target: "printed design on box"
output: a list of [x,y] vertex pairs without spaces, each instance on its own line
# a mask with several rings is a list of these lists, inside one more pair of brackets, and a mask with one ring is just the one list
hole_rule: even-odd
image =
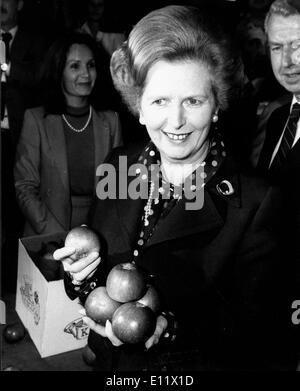
[[24,306],[33,314],[35,324],[38,325],[40,318],[40,308],[39,297],[38,292],[33,290],[33,284],[32,279],[31,277],[27,275],[23,275],[23,283],[20,288],[21,295]]
[[89,329],[87,325],[84,323],[82,318],[79,318],[71,322],[64,328],[64,332],[69,334],[73,335],[74,338],[78,340],[86,339],[87,338],[89,333]]

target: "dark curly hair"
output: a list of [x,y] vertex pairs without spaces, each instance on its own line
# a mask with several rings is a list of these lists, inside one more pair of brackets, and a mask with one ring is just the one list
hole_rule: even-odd
[[118,90],[129,109],[134,115],[138,115],[140,101],[145,85],[147,75],[150,67],[160,60],[173,62],[177,61],[196,60],[206,65],[212,75],[212,89],[218,106],[223,111],[227,109],[231,100],[239,92],[243,79],[243,67],[239,55],[231,44],[230,40],[226,38],[224,32],[203,13],[197,7],[174,5],[155,10],[144,17],[136,24],[130,33],[127,41],[112,56],[110,66],[112,78],[116,89]]

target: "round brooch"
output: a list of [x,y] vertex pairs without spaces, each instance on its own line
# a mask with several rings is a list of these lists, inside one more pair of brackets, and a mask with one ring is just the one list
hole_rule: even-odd
[[228,196],[233,194],[234,193],[234,189],[231,183],[227,180],[223,180],[223,181],[216,185],[216,188],[218,192],[222,195]]

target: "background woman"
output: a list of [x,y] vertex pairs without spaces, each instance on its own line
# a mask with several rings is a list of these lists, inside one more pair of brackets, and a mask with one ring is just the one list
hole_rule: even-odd
[[117,112],[96,110],[94,97],[96,88],[97,76],[101,80],[100,65],[97,48],[92,38],[82,33],[73,33],[57,40],[50,49],[46,57],[42,74],[42,86],[45,93],[44,106],[26,111],[22,132],[18,146],[15,167],[15,184],[18,202],[26,220],[24,235],[46,234],[66,230],[86,222],[88,212],[96,187],[96,168],[105,158],[112,148],[123,144],[120,124]]
[[[132,30],[126,43],[112,56],[111,69],[115,85],[132,111],[147,128],[151,141],[144,149],[131,152],[121,149],[115,151],[110,162],[118,168],[118,157],[127,155],[129,168],[134,163],[143,164],[149,174],[139,178],[148,182],[148,196],[143,199],[109,199],[95,203],[90,224],[102,237],[104,245],[101,257],[96,253],[74,263],[69,258],[75,249],[65,247],[56,251],[54,257],[63,261],[66,277],[66,290],[71,298],[79,297],[84,301],[87,294],[96,285],[105,285],[107,274],[115,264],[128,261],[134,262],[145,270],[160,293],[164,311],[157,317],[156,330],[143,346],[129,346],[121,343],[113,333],[110,321],[104,327],[85,317],[86,323],[90,326],[89,345],[96,355],[97,369],[182,370],[268,368],[273,352],[274,335],[281,320],[281,302],[277,297],[277,279],[279,253],[275,239],[275,226],[271,220],[276,202],[275,192],[270,192],[265,182],[239,173],[224,144],[221,130],[216,127],[220,110],[226,110],[241,77],[240,62],[230,51],[230,45],[205,15],[193,7],[169,6],[152,12],[143,18]],[[203,204],[190,208],[189,190],[202,195]],[[158,178],[150,176],[153,165],[161,167]],[[275,321],[272,303],[276,303],[280,319]],[[127,177],[129,187],[136,177]],[[280,343],[276,340],[276,353],[280,352]],[[284,284],[284,271],[281,270],[281,283]]]

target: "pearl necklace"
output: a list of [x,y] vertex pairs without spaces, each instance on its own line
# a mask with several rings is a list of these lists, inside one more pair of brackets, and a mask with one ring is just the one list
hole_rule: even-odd
[[146,206],[144,208],[145,213],[144,214],[144,225],[147,226],[149,225],[149,223],[148,219],[151,214],[153,214],[153,212],[151,208],[153,200],[153,195],[155,187],[154,182],[151,182],[150,189],[150,191],[149,198],[148,198]]
[[78,133],[83,132],[87,127],[91,119],[92,113],[92,109],[90,105],[89,110],[89,115],[86,123],[82,128],[78,129],[75,128],[69,123],[64,114],[62,114],[62,117],[65,122],[68,126],[69,128]]

